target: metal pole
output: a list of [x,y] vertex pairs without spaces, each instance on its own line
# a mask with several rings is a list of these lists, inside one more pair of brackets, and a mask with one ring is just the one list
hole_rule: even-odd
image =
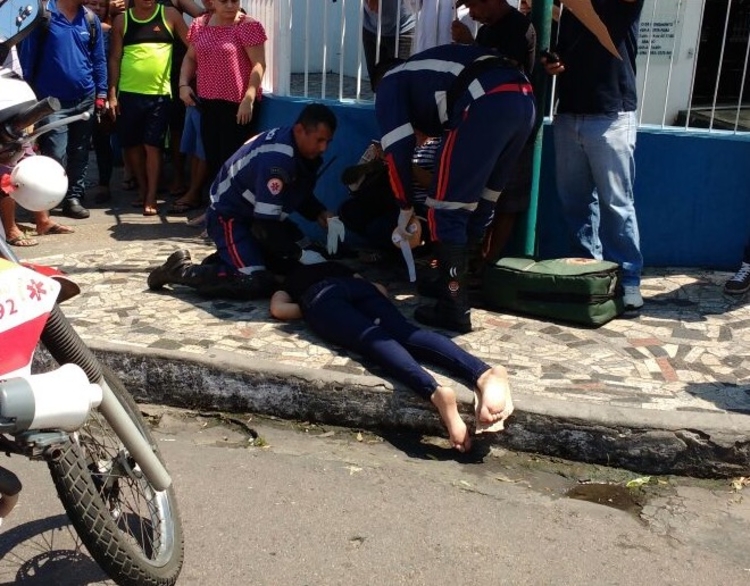
[[[539,123],[534,144],[532,172],[532,179],[529,208],[526,215],[523,237],[524,254],[528,256],[535,256],[537,252],[537,236],[536,232],[542,155],[543,137],[544,130],[543,125]],[[541,50],[550,47],[553,0],[534,0],[532,4],[532,19],[537,35],[537,56]],[[549,84],[549,77],[543,67],[539,66],[535,68],[532,81],[537,102],[537,116],[539,122],[543,119],[547,93]]]

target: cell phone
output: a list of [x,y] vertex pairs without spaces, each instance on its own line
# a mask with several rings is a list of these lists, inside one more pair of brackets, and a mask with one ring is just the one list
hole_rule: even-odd
[[547,48],[541,51],[541,57],[545,58],[547,64],[555,64],[560,62],[560,58],[558,54],[554,52],[550,52]]

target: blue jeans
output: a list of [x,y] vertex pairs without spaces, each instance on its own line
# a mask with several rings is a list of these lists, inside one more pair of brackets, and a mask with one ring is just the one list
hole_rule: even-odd
[[422,329],[409,322],[393,304],[371,283],[363,279],[351,278],[327,278],[308,288],[300,300],[300,306],[306,321],[313,331],[322,338],[335,344],[355,351],[383,367],[389,374],[428,400],[438,386],[435,378],[421,367],[422,361],[442,366],[474,387],[480,375],[491,367],[462,349],[447,337],[432,331]]
[[639,285],[643,264],[643,259],[640,250],[639,232],[634,203],[633,187],[635,176],[634,154],[636,139],[636,118],[634,112],[622,112],[615,115],[588,115],[558,114],[554,120],[557,188],[566,222],[573,237],[577,254],[597,259],[609,260],[622,265],[624,285]]
[[41,154],[48,156],[58,161],[66,170],[69,182],[66,200],[73,198],[83,199],[85,192],[85,184],[88,166],[89,154],[89,149],[94,120],[93,115],[94,97],[90,96],[84,99],[73,101],[61,101],[61,110],[39,122],[37,127],[66,117],[88,111],[92,116],[89,120],[76,122],[63,126],[44,134],[37,140]]

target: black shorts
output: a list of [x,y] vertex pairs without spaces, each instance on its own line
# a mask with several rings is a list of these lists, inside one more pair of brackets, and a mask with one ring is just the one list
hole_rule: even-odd
[[160,148],[164,146],[165,137],[169,122],[171,99],[169,95],[148,95],[125,92],[120,92],[118,98],[120,109],[120,115],[117,121],[118,133],[122,147],[127,148],[143,144]]

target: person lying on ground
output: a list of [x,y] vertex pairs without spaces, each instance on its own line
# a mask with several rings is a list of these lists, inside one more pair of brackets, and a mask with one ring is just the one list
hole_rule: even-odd
[[284,287],[271,297],[270,314],[278,320],[304,319],[313,331],[326,341],[355,351],[381,366],[392,376],[435,405],[448,432],[451,446],[463,453],[471,448],[470,434],[458,411],[456,395],[451,387],[439,384],[421,365],[422,361],[439,364],[469,382],[475,389],[475,409],[477,433],[501,430],[514,409],[509,389],[506,369],[501,366],[492,367],[464,350],[444,335],[420,328],[408,321],[388,298],[384,288],[362,278],[344,265],[334,262],[326,262],[313,265],[301,265],[287,275]]

